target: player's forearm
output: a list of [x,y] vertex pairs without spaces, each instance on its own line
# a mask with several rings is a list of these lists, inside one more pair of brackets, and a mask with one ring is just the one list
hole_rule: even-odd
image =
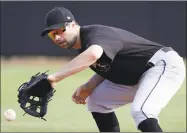
[[53,75],[55,77],[55,81],[58,82],[63,79],[79,72],[87,68],[91,65],[97,61],[97,57],[96,59],[93,55],[86,53],[82,54],[81,54],[72,60],[67,64],[58,72]]
[[93,45],[91,46],[86,50],[82,53],[72,60],[67,64],[58,72],[52,75],[48,76],[48,79],[53,82],[58,82],[65,78],[77,73],[87,68],[94,63],[101,57],[103,53],[103,48],[98,45]]
[[87,88],[95,89],[101,82],[105,80],[106,79],[97,74],[96,74],[92,76],[85,85],[87,86]]

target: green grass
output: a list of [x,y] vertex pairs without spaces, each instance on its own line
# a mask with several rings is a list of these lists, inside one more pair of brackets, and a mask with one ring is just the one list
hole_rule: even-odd
[[[98,132],[98,130],[93,119],[91,115],[87,110],[86,106],[82,105],[77,105],[72,102],[71,98],[72,94],[76,88],[87,80],[93,73],[90,69],[70,77],[61,82],[57,84],[56,88],[57,92],[55,94],[52,101],[49,103],[47,115],[45,117],[48,121],[44,121],[37,118],[32,117],[28,115],[23,116],[23,110],[19,106],[17,100],[18,88],[23,82],[28,80],[30,76],[40,71],[42,72],[46,70],[50,69],[50,73],[55,72],[59,66],[55,65],[40,65],[36,66],[32,65],[24,65],[20,64],[10,65],[3,64],[1,67],[1,131],[4,132]],[[184,83],[182,87],[172,99],[169,103],[164,109],[159,116],[161,125],[164,131],[169,132],[186,132],[186,83]],[[139,132],[135,127],[134,123],[130,114],[130,104],[120,108],[116,111],[120,124],[122,132]],[[11,108],[15,110],[17,114],[17,118],[15,121],[9,122],[4,119],[3,115],[4,109]]]

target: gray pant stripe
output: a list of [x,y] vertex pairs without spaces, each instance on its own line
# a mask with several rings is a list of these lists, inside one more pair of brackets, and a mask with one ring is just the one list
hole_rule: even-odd
[[143,110],[143,105],[144,107],[145,103],[148,99],[155,88],[160,80],[165,71],[166,63],[164,60],[160,60],[164,62],[164,68],[162,73],[159,78],[157,82],[147,97],[141,107],[141,111],[143,115],[144,114],[145,117],[148,118],[148,115],[147,117]]

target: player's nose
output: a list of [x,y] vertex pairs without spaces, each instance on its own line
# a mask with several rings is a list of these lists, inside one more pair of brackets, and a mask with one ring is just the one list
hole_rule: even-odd
[[60,35],[55,35],[55,40],[58,41],[60,40]]

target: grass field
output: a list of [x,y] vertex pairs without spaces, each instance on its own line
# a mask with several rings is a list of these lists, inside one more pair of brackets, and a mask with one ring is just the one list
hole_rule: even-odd
[[[87,80],[93,73],[90,69],[70,77],[59,83],[56,87],[57,91],[53,99],[49,104],[48,108],[48,112],[46,116],[47,121],[44,121],[37,118],[32,117],[28,115],[23,116],[24,112],[21,110],[17,101],[18,88],[23,82],[29,80],[30,76],[40,71],[42,72],[49,69],[51,73],[56,71],[60,68],[61,64],[60,62],[51,62],[45,61],[41,63],[37,62],[27,62],[26,66],[26,62],[12,61],[8,62],[4,61],[6,62],[1,62],[1,132],[98,132],[96,125],[87,109],[84,105],[77,105],[72,102],[71,97],[72,94],[76,88]],[[164,109],[159,116],[161,126],[165,132],[186,132],[186,83],[185,81],[182,87],[172,99],[169,103]],[[130,114],[130,110],[129,105],[120,108],[116,111],[120,124],[122,132],[139,132],[135,127],[134,123]],[[15,110],[17,114],[17,120],[10,122],[6,121],[3,116],[3,111],[8,108],[11,108]]]

